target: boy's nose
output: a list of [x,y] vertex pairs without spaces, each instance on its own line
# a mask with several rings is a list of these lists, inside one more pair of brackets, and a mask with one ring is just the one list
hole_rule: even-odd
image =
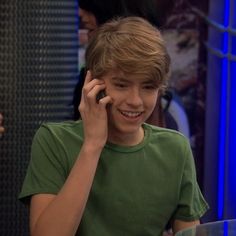
[[143,104],[143,100],[139,90],[138,89],[134,89],[131,91],[130,92],[127,99],[127,103],[134,106],[141,106]]

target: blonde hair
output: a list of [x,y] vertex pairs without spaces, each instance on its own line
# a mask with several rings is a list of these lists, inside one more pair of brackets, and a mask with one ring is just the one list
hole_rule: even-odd
[[141,17],[127,17],[125,18],[121,18],[115,19],[99,27],[89,43],[85,55],[87,68],[91,71],[93,76],[98,78],[112,70],[119,70],[126,74],[138,74],[152,79],[157,80],[159,86],[164,87],[168,78],[170,63],[170,58],[161,35],[157,29]]

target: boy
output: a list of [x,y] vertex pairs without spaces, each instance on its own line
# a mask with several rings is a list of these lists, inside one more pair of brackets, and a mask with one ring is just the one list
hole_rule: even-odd
[[[199,218],[204,214],[208,207],[197,185],[192,155],[188,142],[185,137],[178,132],[152,126],[145,123],[155,106],[160,90],[164,88],[169,72],[169,57],[160,34],[155,28],[142,18],[134,17],[128,17],[107,22],[96,31],[89,44],[86,53],[86,65],[89,69],[86,76],[81,102],[79,108],[83,121],[49,124],[43,125],[36,134],[32,146],[32,157],[20,196],[22,200],[30,197],[30,229],[32,235],[66,235],[116,236],[161,235],[167,223],[171,222],[174,233],[187,227],[199,224]],[[97,97],[103,91],[103,97]]]

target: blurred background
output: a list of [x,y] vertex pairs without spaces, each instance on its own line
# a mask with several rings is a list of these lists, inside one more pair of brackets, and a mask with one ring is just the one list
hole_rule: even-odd
[[[78,13],[78,2],[74,0],[0,0],[0,112],[4,117],[5,132],[0,138],[0,235],[28,235],[28,208],[21,203],[17,199],[30,157],[30,148],[33,135],[43,121],[60,121],[72,119],[73,115],[72,99],[75,86],[77,82],[80,69],[84,64],[84,54],[87,42],[87,32],[79,22]],[[170,1],[172,10],[161,30],[167,43],[167,47],[172,59],[171,76],[169,85],[185,112],[184,116],[178,116],[178,124],[186,131],[185,135],[189,138],[194,155],[199,185],[210,206],[210,211],[202,218],[203,223],[213,221],[236,218],[236,111],[235,107],[236,95],[236,0],[177,0]]]

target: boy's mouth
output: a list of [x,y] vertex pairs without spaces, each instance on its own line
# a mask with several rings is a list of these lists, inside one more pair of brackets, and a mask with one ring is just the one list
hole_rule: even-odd
[[139,112],[127,111],[120,111],[120,113],[124,116],[128,118],[136,118],[140,116],[143,112]]

